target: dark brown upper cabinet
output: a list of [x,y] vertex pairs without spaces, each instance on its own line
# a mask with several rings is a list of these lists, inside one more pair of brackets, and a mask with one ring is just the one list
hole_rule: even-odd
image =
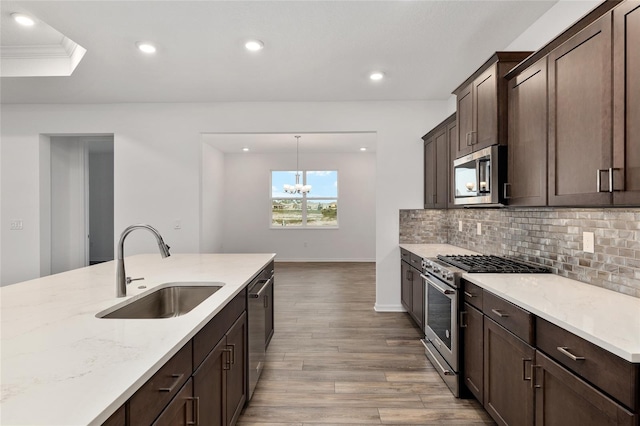
[[446,209],[449,202],[450,165],[451,161],[449,153],[450,147],[451,125],[455,126],[456,115],[453,114],[437,126],[423,137],[424,145],[424,208]]
[[510,69],[529,56],[531,52],[497,52],[488,60],[470,77],[453,92],[457,98],[457,129],[458,135],[456,153],[457,158],[486,147],[497,144],[506,144],[507,136],[507,83],[504,77]]
[[613,74],[614,78],[613,97],[613,165],[612,176],[614,188],[613,197],[614,204],[621,205],[640,205],[640,47],[640,1],[628,1],[614,9],[613,16],[614,21],[613,46]]
[[503,188],[505,199],[509,205],[520,206],[543,206],[547,204],[547,85],[547,58],[545,57],[509,80],[508,87],[509,92],[508,119],[508,179]]
[[609,12],[549,54],[548,62],[549,70],[549,180],[548,187],[549,205],[611,205],[612,198],[610,190],[612,157],[612,73],[611,48],[612,14]]

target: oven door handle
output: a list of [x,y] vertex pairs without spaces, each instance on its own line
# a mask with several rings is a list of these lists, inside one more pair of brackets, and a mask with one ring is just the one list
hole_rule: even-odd
[[439,286],[426,276],[423,274],[419,275],[428,282],[431,286],[435,288],[440,292],[445,295],[449,295],[457,293],[455,291],[455,290],[446,289]]
[[431,356],[432,359],[440,370],[442,371],[444,375],[456,375],[453,372],[444,368],[443,367],[438,360],[431,350],[429,348],[425,340],[426,339],[420,339],[420,341]]

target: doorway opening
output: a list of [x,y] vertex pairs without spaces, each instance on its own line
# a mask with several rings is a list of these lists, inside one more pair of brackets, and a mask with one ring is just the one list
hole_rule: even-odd
[[41,187],[44,206],[41,219],[41,276],[58,273],[114,259],[114,135],[46,135],[44,142],[48,147],[48,162],[44,155],[41,162]]

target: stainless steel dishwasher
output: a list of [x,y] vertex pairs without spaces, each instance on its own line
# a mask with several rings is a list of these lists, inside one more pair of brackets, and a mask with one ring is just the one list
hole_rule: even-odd
[[249,325],[248,329],[249,339],[249,392],[248,399],[250,400],[253,394],[263,368],[266,354],[265,336],[266,332],[266,310],[268,306],[267,291],[272,280],[272,271],[266,271],[256,278],[249,288],[248,309]]

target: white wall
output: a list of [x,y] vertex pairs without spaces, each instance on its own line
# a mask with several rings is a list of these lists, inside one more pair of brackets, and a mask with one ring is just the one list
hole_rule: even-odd
[[601,0],[560,0],[509,45],[503,50],[525,51],[529,50],[533,51],[538,50],[602,2]]
[[224,153],[204,142],[202,144],[201,171],[201,219],[200,248],[201,252],[210,253],[219,253],[223,251],[224,207],[224,191],[225,181],[224,177],[225,171]]
[[315,229],[271,228],[270,213],[270,176],[271,170],[289,170],[296,161],[295,154],[255,154],[249,153],[225,155],[225,189],[223,206],[225,211],[223,244],[225,252],[277,252],[278,260],[297,261],[375,261],[376,224],[375,219],[376,179],[376,155],[372,153],[350,153],[301,155],[300,162],[302,168],[309,170],[338,170],[338,211],[339,229]]
[[[399,256],[398,242],[399,224],[399,209],[414,209],[422,207],[422,135],[447,116],[447,101],[416,102],[378,102],[154,104],[64,105],[2,105],[1,187],[3,228],[8,229],[9,218],[23,218],[26,228],[19,232],[2,232],[2,285],[39,277],[40,264],[39,134],[114,134],[115,204],[115,239],[127,225],[140,222],[151,224],[159,229],[174,253],[200,251],[200,217],[202,208],[200,199],[202,156],[201,133],[270,133],[370,131],[377,133],[376,173],[376,232],[377,310],[400,309]],[[157,250],[150,234],[135,231],[127,240],[126,255]],[[182,223],[182,230],[174,230],[172,224],[178,218]]]

